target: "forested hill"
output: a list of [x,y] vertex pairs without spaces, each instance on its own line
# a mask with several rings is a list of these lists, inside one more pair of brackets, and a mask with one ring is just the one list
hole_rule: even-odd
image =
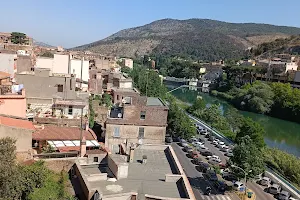
[[269,55],[273,55],[277,53],[285,53],[297,55],[300,55],[300,35],[293,35],[293,36],[286,38],[280,38],[270,42],[263,43],[254,48],[253,48],[252,52],[254,56],[263,56],[268,57]]
[[291,35],[300,34],[300,28],[264,24],[246,23],[230,23],[206,19],[190,19],[186,20],[166,19],[162,19],[143,26],[122,30],[102,40],[74,48],[77,50],[89,50],[101,53],[122,56],[134,57],[147,54],[160,54],[184,57],[190,57],[205,60],[215,60],[225,58],[236,58],[244,55],[245,50],[249,48],[265,42],[269,42],[279,38],[286,38]]

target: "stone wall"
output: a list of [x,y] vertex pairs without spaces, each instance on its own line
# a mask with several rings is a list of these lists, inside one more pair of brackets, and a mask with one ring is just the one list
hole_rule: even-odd
[[[139,126],[129,125],[120,125],[106,124],[106,128],[105,145],[111,152],[113,148],[112,146],[114,145],[118,145],[122,143],[127,143],[127,145],[126,149],[128,149],[132,142],[133,143],[138,143],[142,142],[144,144],[164,144],[165,137],[166,131],[166,127],[144,126],[140,126],[145,128],[144,129],[144,138],[139,140],[138,136]],[[120,127],[120,137],[114,137],[113,135],[114,131],[114,127]]]
[[54,160],[44,159],[46,167],[53,171],[58,173],[64,170],[64,171],[68,172],[74,164],[75,163],[75,159],[73,160]]

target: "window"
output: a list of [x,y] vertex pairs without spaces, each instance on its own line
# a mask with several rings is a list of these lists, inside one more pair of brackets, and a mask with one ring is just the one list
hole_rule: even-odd
[[98,157],[93,157],[93,162],[98,162]]
[[143,120],[145,119],[146,115],[146,111],[141,111],[140,114],[140,119]]
[[144,138],[144,127],[139,127],[138,139],[139,138]]
[[127,104],[131,104],[131,97],[124,97],[124,99],[123,99],[126,105]]
[[120,137],[120,127],[114,127],[113,137]]
[[63,85],[59,84],[58,86],[57,84],[57,91],[59,92],[63,92]]
[[70,90],[72,90],[72,79],[70,79]]
[[95,73],[93,76],[93,79],[97,79],[97,75]]
[[119,100],[119,95],[117,95],[117,100]]
[[68,110],[68,114],[71,115],[73,115],[73,106],[69,106]]

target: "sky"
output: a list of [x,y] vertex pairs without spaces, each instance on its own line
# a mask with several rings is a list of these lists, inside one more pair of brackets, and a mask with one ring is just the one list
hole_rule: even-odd
[[198,18],[207,19],[212,19],[229,22],[242,23],[251,22],[300,27],[300,13],[298,8],[300,7],[300,0],[287,0],[283,1],[279,0],[151,0],[149,1],[141,0],[53,0],[49,1],[43,0],[16,0],[12,1],[2,1],[1,4],[0,32],[23,32],[37,40],[55,46],[61,46],[68,48],[77,46],[100,40],[123,29],[144,25],[156,20],[167,18],[180,19]]

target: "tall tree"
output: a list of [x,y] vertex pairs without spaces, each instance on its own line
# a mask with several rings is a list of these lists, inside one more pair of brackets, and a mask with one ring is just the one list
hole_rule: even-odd
[[263,127],[258,123],[254,121],[250,118],[244,118],[241,126],[239,131],[236,136],[236,141],[237,143],[240,139],[246,137],[244,136],[249,136],[249,137],[254,144],[259,148],[261,148],[265,146],[264,138],[263,136],[265,133],[265,131]]
[[[243,169],[247,174],[247,178],[254,178],[255,176],[260,174],[264,172],[265,168],[264,167],[264,163],[263,154],[261,150],[257,148],[257,147],[254,142],[253,142],[249,136],[245,136],[237,139],[237,144],[233,150],[233,157],[230,158],[230,162],[239,167]],[[232,169],[239,178],[244,178],[244,174],[241,170],[234,168]]]
[[15,44],[23,44],[27,42],[26,38],[26,34],[24,33],[16,32],[12,32],[11,35],[11,42]]

